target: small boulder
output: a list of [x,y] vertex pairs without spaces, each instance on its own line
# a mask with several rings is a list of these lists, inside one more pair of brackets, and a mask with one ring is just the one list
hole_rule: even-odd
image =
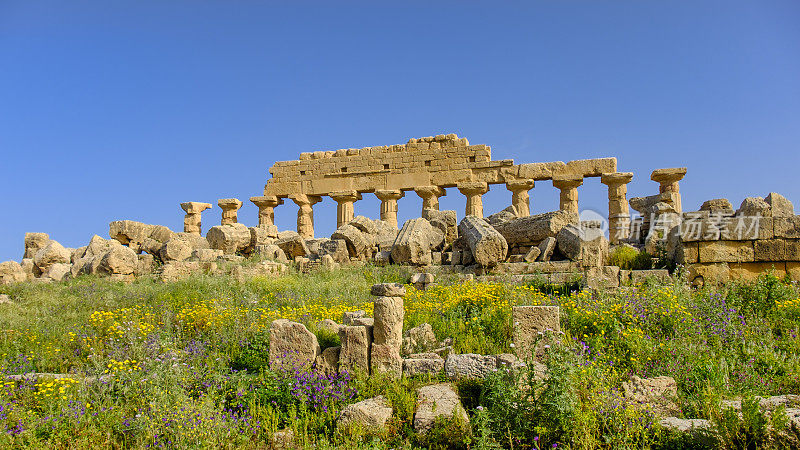
[[430,324],[424,323],[416,327],[410,329],[406,331],[403,337],[402,349],[402,353],[408,355],[413,353],[424,352],[434,349],[438,344],[436,337]]
[[382,431],[385,427],[387,421],[392,416],[393,410],[386,400],[383,396],[377,396],[346,406],[341,412],[336,424],[336,428],[340,430],[347,430],[353,427],[357,427],[361,430],[374,433]]
[[405,287],[401,284],[397,283],[382,283],[380,284],[376,284],[371,287],[371,295],[381,297],[402,297],[406,295],[406,291]]
[[449,379],[455,380],[468,378],[481,379],[485,378],[490,373],[496,371],[497,367],[497,359],[493,356],[488,356],[477,354],[449,354],[445,362],[445,373]]
[[270,330],[269,363],[271,368],[279,367],[305,369],[311,368],[317,357],[322,353],[316,336],[312,333],[302,324],[284,319],[279,319],[272,322]]
[[469,418],[461,403],[459,395],[451,385],[446,383],[425,386],[417,389],[417,403],[416,410],[413,421],[413,426],[416,432],[421,433],[425,433],[431,429],[436,419],[439,417],[446,419],[450,419],[456,416],[465,424],[469,423]]
[[780,194],[774,192],[770,192],[765,199],[765,202],[770,205],[771,211],[773,217],[787,217],[794,216],[794,210],[792,202]]
[[38,250],[34,256],[34,263],[43,274],[52,265],[58,263],[70,263],[71,253],[59,243],[51,239],[46,245]]
[[27,280],[27,276],[21,265],[15,261],[8,261],[0,263],[0,285],[4,285],[23,282]]
[[238,252],[242,252],[250,246],[251,237],[250,231],[244,224],[238,223],[232,223],[228,224],[211,227],[207,233],[206,238],[211,248],[223,251],[225,255],[234,255]]

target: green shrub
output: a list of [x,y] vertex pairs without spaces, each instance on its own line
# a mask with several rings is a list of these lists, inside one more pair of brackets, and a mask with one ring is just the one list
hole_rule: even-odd
[[232,369],[237,371],[246,370],[252,373],[257,373],[269,367],[269,332],[262,332],[253,335],[241,344],[243,345],[234,346],[231,351],[231,356],[229,364]]
[[624,270],[629,270],[633,269],[634,262],[639,254],[639,251],[633,247],[626,245],[620,245],[615,247],[609,256],[609,265],[617,266]]

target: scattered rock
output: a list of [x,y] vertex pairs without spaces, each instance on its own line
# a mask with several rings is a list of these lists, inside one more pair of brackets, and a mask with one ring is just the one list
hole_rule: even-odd
[[484,219],[474,216],[467,216],[459,223],[459,235],[464,238],[476,263],[483,267],[494,267],[497,263],[505,260],[508,250],[508,245],[504,237]]
[[416,327],[410,329],[406,331],[403,337],[402,349],[402,353],[407,355],[419,352],[425,352],[435,348],[438,344],[436,337],[430,324],[424,323]]
[[532,216],[516,218],[499,224],[494,228],[505,238],[508,246],[525,246],[534,245],[549,237],[555,237],[558,232],[567,225],[577,225],[579,221],[578,215],[567,211],[560,210]]
[[497,367],[497,361],[495,357],[476,354],[450,354],[445,361],[445,372],[448,378],[456,380],[467,378],[473,378],[480,379],[484,378],[490,373],[496,371]]
[[71,257],[71,253],[59,243],[51,239],[46,245],[38,250],[34,256],[34,263],[39,270],[43,273],[52,265],[58,263],[70,264]]
[[630,377],[630,381],[622,384],[624,395],[627,400],[641,404],[645,404],[659,416],[668,416],[680,413],[680,409],[676,403],[677,393],[677,385],[674,378],[666,376],[662,376],[651,378],[641,378],[635,375]]
[[[403,360],[403,372],[404,376],[411,377],[423,374],[428,374],[432,375],[441,372],[444,368],[445,360],[434,352],[429,354],[410,355],[413,356]],[[418,357],[420,356],[431,356],[429,357]]]
[[339,371],[345,370],[351,373],[356,372],[360,372],[365,374],[369,374],[370,364],[369,358],[371,342],[372,340],[368,328],[364,326],[346,326],[340,328],[339,334],[341,343],[341,348],[339,356]]
[[228,223],[230,224],[214,226],[210,228],[206,236],[211,248],[223,251],[225,255],[234,255],[238,252],[242,252],[249,247],[251,238],[250,231],[245,225],[238,223]]
[[546,237],[538,246],[539,252],[539,256],[538,260],[545,262],[550,261],[556,247],[557,240],[553,237]]
[[21,265],[15,261],[8,261],[0,263],[0,285],[23,282],[27,280],[27,276]]
[[431,429],[437,417],[448,419],[457,416],[464,424],[469,423],[469,418],[461,403],[459,396],[453,387],[449,384],[445,383],[423,386],[417,390],[417,404],[413,422],[414,429],[419,433],[424,433]]
[[380,284],[376,284],[371,287],[371,295],[381,297],[403,297],[406,295],[406,291],[405,287],[401,284],[397,283],[382,283]]
[[438,229],[433,227],[428,221],[422,218],[407,220],[398,234],[391,251],[392,260],[397,264],[428,265],[432,262],[431,255],[431,251],[438,246],[444,241],[444,233]]
[[269,364],[272,369],[281,366],[289,368],[304,368],[309,369],[321,352],[317,337],[302,324],[284,319],[279,319],[272,322],[270,329]]
[[346,430],[354,426],[369,432],[379,432],[383,430],[389,418],[392,416],[393,410],[386,400],[383,396],[377,396],[346,406],[341,412],[336,424],[337,429],[342,429]]
[[323,350],[320,355],[316,357],[314,365],[315,370],[327,376],[335,375],[338,371],[340,351],[341,347],[338,346],[334,347],[330,347]]

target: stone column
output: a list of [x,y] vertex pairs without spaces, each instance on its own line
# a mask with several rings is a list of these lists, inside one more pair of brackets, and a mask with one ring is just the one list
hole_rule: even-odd
[[439,197],[445,196],[446,192],[444,188],[437,186],[429,185],[431,186],[419,186],[413,189],[423,200],[422,210],[429,209],[439,210]]
[[186,212],[184,219],[184,232],[199,235],[201,234],[201,212],[207,209],[212,208],[212,204],[197,202],[185,202],[180,204],[181,208]]
[[381,220],[386,222],[397,228],[398,225],[397,220],[397,214],[398,210],[397,201],[405,195],[402,190],[376,190],[375,193],[376,197],[381,200],[380,215]]
[[560,190],[560,210],[568,211],[579,215],[578,196],[577,188],[583,183],[583,177],[580,175],[575,175],[570,174],[566,175],[553,175],[553,186]]
[[507,189],[512,192],[512,205],[515,209],[518,217],[526,217],[530,216],[529,194],[529,190],[534,187],[534,179],[524,179],[522,180],[516,180],[508,181],[506,184]]
[[231,198],[229,199],[222,199],[218,200],[218,206],[223,210],[222,214],[221,225],[232,224],[238,222],[238,210],[242,207],[242,203],[239,199]]
[[615,245],[629,237],[630,233],[630,217],[629,204],[627,198],[627,184],[633,179],[633,173],[628,172],[624,173],[614,172],[616,173],[605,173],[601,175],[601,183],[608,185],[609,223],[609,237],[610,243]]
[[314,228],[313,205],[321,201],[322,200],[320,196],[301,194],[294,194],[289,197],[298,205],[297,222],[297,231],[300,236],[305,239],[314,239]]
[[274,208],[283,203],[283,199],[273,196],[257,196],[250,198],[250,201],[256,205],[259,209],[258,218],[258,226],[261,228],[265,228],[274,225]]
[[654,170],[651,174],[651,180],[660,183],[659,193],[668,193],[671,195],[673,202],[673,206],[677,214],[681,214],[682,212],[681,197],[679,191],[679,181],[687,174],[687,168],[683,167],[684,168],[667,168]]
[[329,196],[337,202],[337,228],[353,220],[354,216],[354,201],[362,199],[361,194],[354,190],[344,191],[330,193]]
[[471,215],[483,218],[483,214],[482,195],[488,192],[488,184],[484,182],[465,182],[457,185],[458,190],[467,197],[466,208],[465,215]]

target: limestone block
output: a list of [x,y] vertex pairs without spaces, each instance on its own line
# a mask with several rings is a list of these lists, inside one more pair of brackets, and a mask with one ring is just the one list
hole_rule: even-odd
[[369,374],[370,364],[369,358],[371,343],[371,337],[368,328],[364,326],[344,326],[340,328],[339,334],[341,342],[341,346],[339,362],[339,371],[345,370],[351,373],[358,372],[365,374]]
[[601,158],[577,160],[569,161],[562,172],[566,172],[584,177],[598,177],[605,173],[613,173],[617,171],[617,160],[613,157]]
[[503,235],[496,230],[484,219],[474,216],[467,216],[459,223],[459,235],[463,236],[471,252],[476,263],[484,267],[494,267],[497,263],[505,260],[508,250],[508,245]]
[[156,266],[155,263],[155,259],[152,254],[143,254],[137,255],[137,264],[136,268],[134,272],[134,276],[138,277],[152,274],[154,271]]
[[67,263],[54,263],[48,267],[46,271],[43,273],[42,278],[47,279],[54,281],[60,281],[64,280],[71,271],[71,265]]
[[442,383],[422,387],[416,390],[417,398],[417,403],[413,421],[414,430],[419,433],[425,433],[431,429],[437,418],[450,419],[456,416],[460,418],[461,422],[466,424],[469,423],[469,418],[461,403],[460,398],[454,389],[450,384]]
[[357,311],[347,311],[343,313],[342,322],[345,325],[354,325],[354,321],[357,319],[366,317],[366,312],[362,310]]
[[700,207],[700,211],[708,211],[712,213],[732,214],[734,211],[732,205],[729,200],[724,198],[718,199],[713,199],[705,201]]
[[273,243],[283,251],[287,258],[293,260],[298,257],[306,257],[309,253],[304,238],[298,234],[285,235],[279,238]]
[[430,222],[435,227],[444,233],[446,243],[451,243],[458,238],[458,224],[456,211],[450,210],[446,210],[442,211],[433,209],[423,209],[422,213],[422,217]]
[[699,242],[699,261],[703,263],[718,262],[750,262],[754,260],[754,250],[752,241],[714,241],[710,242]]
[[0,285],[5,285],[15,283],[19,283],[27,281],[27,277],[26,273],[21,265],[15,261],[8,261],[0,263]]
[[787,261],[800,261],[800,241],[796,240],[785,240],[785,252],[784,259]]
[[248,227],[250,234],[250,242],[248,248],[248,253],[252,253],[257,246],[273,244],[277,237],[277,227],[273,225],[267,225],[269,226]]
[[508,245],[535,245],[539,243],[547,237],[555,237],[558,232],[565,226],[570,224],[577,225],[579,222],[578,215],[565,211],[556,211],[547,213],[513,219],[498,225],[495,228],[505,239]]
[[727,263],[713,263],[705,264],[702,263],[698,264],[693,264],[689,266],[688,279],[693,285],[699,286],[724,283],[729,279],[730,271]]
[[333,258],[334,261],[340,264],[349,262],[349,253],[346,241],[341,239],[332,239],[321,242],[318,251],[320,256],[329,255]]
[[600,267],[591,267],[586,270],[585,275],[586,285],[593,289],[597,289],[613,287],[618,287],[620,283],[620,269],[616,266],[604,266]]
[[397,283],[379,283],[381,284],[376,284],[371,287],[371,295],[379,297],[402,297],[406,295],[406,291],[405,287],[401,284]]
[[726,223],[721,236],[727,239],[736,240],[770,239],[778,236],[774,234],[775,223],[784,218],[778,218],[754,216],[736,216]]
[[97,268],[98,273],[110,276],[117,275],[132,275],[136,271],[138,263],[138,258],[135,252],[127,246],[112,246],[107,253],[104,254]]
[[772,239],[768,240],[757,240],[753,242],[754,246],[754,261],[784,261],[786,258],[786,241],[782,239]]
[[46,245],[38,250],[34,256],[34,263],[41,272],[45,272],[52,264],[61,263],[69,263],[71,258],[71,253],[56,241],[50,240]]
[[375,344],[387,345],[400,350],[403,338],[402,333],[404,314],[404,307],[402,297],[378,297],[374,303],[374,323],[373,338]]
[[679,264],[694,264],[699,262],[699,244],[696,242],[683,242],[679,247],[676,253],[676,262]]
[[730,279],[748,282],[755,281],[761,275],[767,273],[771,273],[777,277],[782,278],[786,276],[786,263],[782,262],[752,262],[748,263],[729,263],[729,273]]
[[[543,334],[547,331],[556,333],[560,331],[560,320],[559,307],[555,306],[516,306],[512,308],[512,340],[514,344],[514,353],[521,359],[526,360],[543,352],[544,339],[539,339],[539,333]],[[538,338],[540,341],[539,348],[533,348]]]
[[250,246],[251,237],[249,229],[245,225],[237,223],[232,223],[228,224],[211,227],[206,236],[211,248],[223,251],[225,255],[233,255],[237,252],[242,252]]
[[279,319],[272,322],[270,329],[269,364],[272,369],[283,367],[289,369],[295,368],[302,369],[310,369],[321,352],[316,336],[312,333],[302,324],[284,319]]
[[764,200],[770,207],[773,217],[785,217],[794,216],[794,211],[793,204],[783,196],[774,192],[770,192]]
[[346,406],[341,412],[336,424],[336,429],[346,432],[352,427],[355,427],[362,431],[366,431],[370,433],[378,433],[384,430],[388,419],[392,416],[393,410],[389,404],[383,396],[377,396]]
[[674,378],[667,376],[662,376],[651,378],[643,378],[633,375],[628,382],[623,382],[622,385],[625,398],[630,401],[640,404],[648,404],[649,410],[653,410],[657,412],[659,416],[678,414],[680,410],[676,402],[677,398],[677,384]]
[[46,233],[26,233],[24,240],[24,249],[25,247],[23,258],[28,258],[33,259],[37,251],[46,246],[50,241],[49,235]]
[[[314,365],[314,370],[327,376],[331,376],[338,373],[339,357],[341,347],[330,347],[325,349],[316,357]],[[338,326],[337,331],[338,333]]]
[[792,280],[796,281],[800,281],[800,262],[785,262],[786,273],[791,277]]
[[437,354],[433,353],[434,358],[408,358],[403,360],[403,375],[407,377],[412,377],[424,374],[433,375],[440,373],[444,368],[445,360]]
[[760,197],[747,197],[742,202],[739,208],[735,213],[736,216],[741,216],[750,217],[755,216],[768,217],[772,217],[772,212],[770,204]]
[[774,236],[777,238],[783,238],[796,239],[800,238],[800,216],[792,215],[794,216],[780,217],[774,218]]
[[665,269],[650,269],[648,270],[632,270],[630,273],[630,279],[631,283],[635,284],[643,282],[648,279],[653,278],[659,281],[664,282],[668,282],[670,279],[669,272]]
[[440,245],[444,240],[444,233],[434,227],[426,220],[421,218],[407,220],[398,234],[391,251],[392,260],[398,264],[426,265],[431,263],[431,251]]
[[496,371],[497,365],[495,357],[476,354],[450,354],[445,361],[444,371],[448,378],[454,380],[475,378],[473,379],[482,379],[492,372]]
[[402,375],[403,361],[399,351],[399,346],[395,346],[390,344],[381,344],[373,343],[371,347],[370,362],[372,374],[387,374],[398,378]]
[[541,249],[539,247],[535,246],[531,246],[524,256],[523,260],[528,263],[533,262],[538,258],[541,253]]
[[516,218],[517,216],[514,206],[510,206],[502,210],[487,217],[486,220],[491,226],[495,226],[499,224]]
[[254,249],[254,253],[265,259],[274,260],[283,263],[289,262],[285,252],[281,248],[274,244],[269,244],[262,246],[258,246]]
[[109,225],[109,236],[132,249],[137,253],[146,252],[153,255],[158,255],[162,247],[172,236],[173,232],[164,226],[147,224],[129,220],[113,221]]
[[349,257],[360,258],[368,256],[370,252],[372,242],[367,235],[354,225],[349,223],[341,226],[331,235],[331,239],[336,240],[341,240],[345,242]]
[[553,175],[564,171],[566,167],[566,163],[559,161],[554,162],[538,163],[532,163],[520,164],[518,175],[521,178],[539,180],[546,180],[551,179]]
[[549,262],[553,254],[557,244],[557,239],[554,237],[547,237],[541,241],[537,248],[539,251],[539,255],[538,260],[544,262]]

